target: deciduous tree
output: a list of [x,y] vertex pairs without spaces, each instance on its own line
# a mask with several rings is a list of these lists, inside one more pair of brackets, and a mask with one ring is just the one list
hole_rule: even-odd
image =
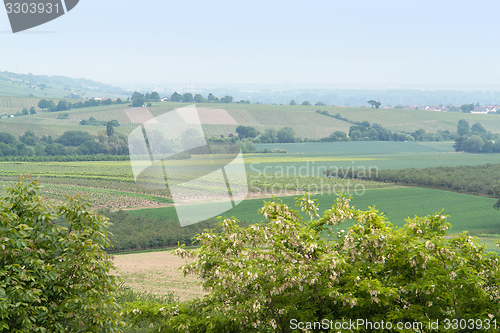
[[0,200],[0,301],[0,331],[17,333],[26,332],[120,332],[119,306],[116,301],[118,294],[117,283],[119,279],[111,274],[112,265],[111,258],[102,249],[110,245],[107,235],[107,219],[92,212],[89,205],[84,203],[78,198],[68,198],[65,202],[57,204],[43,199],[38,195],[39,188],[36,182],[24,176],[16,185],[8,190],[8,195]]
[[367,103],[371,105],[372,108],[376,108],[378,109],[380,107],[381,103],[374,100],[369,100]]

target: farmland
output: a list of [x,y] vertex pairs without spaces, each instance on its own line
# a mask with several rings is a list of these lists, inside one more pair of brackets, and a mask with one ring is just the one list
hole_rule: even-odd
[[[312,142],[279,144],[255,144],[258,150],[285,149],[287,154],[267,153],[244,154],[249,194],[246,200],[219,215],[238,219],[242,225],[262,222],[263,218],[257,211],[274,195],[295,210],[295,198],[309,191],[318,202],[321,214],[335,202],[337,191],[347,192],[352,198],[352,206],[363,210],[373,207],[384,213],[388,220],[398,227],[402,227],[408,218],[444,212],[452,226],[451,236],[466,231],[479,238],[489,250],[496,251],[495,242],[500,238],[499,213],[493,207],[497,199],[484,196],[475,196],[432,189],[397,186],[391,182],[383,183],[367,177],[366,173],[378,174],[378,170],[500,163],[500,154],[475,154],[455,153],[452,142],[421,142],[360,141],[356,142]],[[11,185],[20,174],[30,174],[42,183],[41,196],[61,202],[68,196],[82,195],[99,214],[108,216],[112,224],[109,228],[112,246],[105,249],[115,255],[116,274],[123,278],[125,285],[139,292],[152,292],[159,295],[174,293],[182,302],[203,295],[199,287],[200,281],[191,276],[184,277],[178,269],[185,261],[168,252],[146,252],[175,246],[178,242],[193,246],[193,236],[216,226],[216,217],[184,227],[180,225],[175,205],[169,190],[147,189],[137,186],[129,161],[81,162],[0,162],[0,179],[3,185]],[[261,131],[270,128],[292,127],[299,136],[320,138],[336,130],[347,131],[351,123],[325,116],[315,112],[316,107],[299,107],[202,104],[206,116],[201,116],[203,129],[211,136],[234,134],[238,124],[253,126]],[[0,130],[17,135],[32,130],[37,136],[48,135],[58,136],[68,130],[84,130],[93,134],[106,129],[101,126],[78,126],[79,121],[92,117],[99,121],[119,120],[120,124],[115,131],[127,135],[142,122],[186,104],[156,103],[146,111],[123,105],[104,106],[67,111],[69,119],[58,119],[60,112],[46,113],[0,120]],[[191,154],[188,164],[183,160],[171,160],[170,165],[196,167],[204,164],[209,156],[214,163],[227,156],[216,156]],[[437,120],[426,122],[415,116],[411,126],[437,126],[441,129],[457,125]],[[214,205],[205,200],[190,209],[204,211]],[[350,115],[343,116],[355,120],[354,114],[360,113],[360,121],[367,110],[349,109]],[[201,193],[214,184],[195,184],[192,191]],[[324,170],[336,168],[339,177],[324,177]],[[348,229],[352,224],[348,220],[333,230]],[[327,108],[331,113],[344,112],[344,108]],[[394,123],[394,130],[404,130],[406,125]],[[395,121],[411,121],[401,115]],[[335,237],[323,232],[322,237],[331,239]],[[161,124],[166,128],[174,127],[178,124]],[[14,99],[9,102],[16,106],[21,101]],[[215,118],[207,117],[215,109]],[[493,124],[500,116],[491,116]],[[191,197],[184,197],[183,201],[193,201]],[[219,191],[227,193],[227,189],[218,187]],[[422,118],[429,115],[419,111]],[[135,252],[121,255],[123,251]],[[184,180],[181,174],[177,180]],[[2,188],[0,195],[6,194]]]
[[154,191],[141,189],[135,186],[134,179],[129,166],[131,162],[51,162],[47,163],[0,163],[0,177],[5,185],[11,184],[21,174],[30,174],[35,179],[39,180],[44,187],[42,191],[44,195],[52,199],[61,200],[67,195],[83,194],[95,208],[120,208],[157,206],[172,203],[165,191],[158,190]]
[[[45,186],[44,191],[45,195],[54,199],[63,199],[68,194],[82,193],[87,195],[92,204],[97,208],[125,208],[141,206],[152,206],[160,204],[171,204],[169,190],[149,190],[136,186],[129,161],[120,161],[118,162],[45,162],[41,163],[21,162],[10,163],[6,162],[0,163],[0,179],[7,185],[15,181],[20,174],[30,174],[33,178],[38,180]],[[323,177],[303,177],[297,180],[293,177],[278,177],[270,175],[254,174],[248,174],[248,179],[250,190],[257,194],[273,187],[279,188],[283,187],[291,191],[310,185],[333,189],[336,185],[342,186],[346,181],[354,185],[362,183],[366,188],[377,188],[391,186],[371,181],[335,179],[327,179]],[[196,155],[193,160],[196,164]]]
[[[458,120],[465,119],[471,124],[479,122],[489,131],[498,134],[500,126],[500,116],[493,114],[485,115],[417,110],[383,109],[331,107],[266,105],[238,104],[213,104],[203,103],[197,105],[201,112],[200,117],[207,134],[216,136],[234,134],[237,125],[252,126],[261,132],[271,128],[278,129],[284,127],[292,127],[297,137],[317,139],[328,136],[335,131],[347,132],[354,122],[367,121],[371,123],[377,123],[394,132],[412,132],[420,128],[433,133],[440,130],[456,131]],[[80,121],[92,117],[100,121],[118,120],[122,126],[116,130],[126,134],[130,133],[137,125],[135,121],[129,118],[125,112],[130,106],[126,104],[68,110],[60,112],[44,113],[14,118],[0,119],[0,131],[9,131],[21,134],[28,130],[27,124],[36,124],[41,128],[38,132],[60,134],[62,129],[76,127],[84,131],[96,132],[92,126],[78,127]],[[0,114],[14,114],[24,107],[33,106],[38,110],[36,106],[41,98],[0,97]],[[154,117],[188,105],[184,103],[154,103],[148,109]],[[318,108],[332,115],[339,114],[351,122],[338,119],[317,113]],[[60,113],[69,113],[69,119],[57,119]],[[206,112],[212,116],[205,117]],[[55,104],[60,100],[54,99]]]
[[[400,142],[360,141],[356,142],[315,142],[276,144],[256,144],[257,150],[281,148],[286,150],[288,154],[245,154],[244,158],[251,192],[250,198],[268,196],[280,188],[299,193],[306,191],[323,191],[340,186],[346,186],[346,179],[324,178],[323,170],[335,168],[341,174],[347,172],[375,172],[386,169],[422,168],[437,166],[476,165],[490,163],[500,163],[500,154],[472,154],[454,153],[453,142]],[[234,104],[198,104],[203,129],[212,136],[233,134],[238,125],[253,126],[261,131],[270,128],[291,127],[301,137],[319,138],[328,135],[335,130],[347,131],[352,123],[317,113],[317,109],[326,110],[332,115],[337,114],[352,121],[363,121],[376,122],[393,131],[413,131],[418,128],[434,131],[438,129],[456,130],[457,119],[466,119],[471,123],[480,121],[486,129],[496,132],[500,125],[500,116],[445,113],[435,111],[326,107]],[[135,183],[129,161],[117,162],[47,162],[39,163],[17,162],[5,162],[0,164],[0,178],[6,183],[14,181],[19,174],[29,173],[44,184],[44,195],[57,200],[63,199],[65,194],[84,193],[95,208],[130,209],[160,207],[156,210],[141,210],[133,214],[162,214],[176,218],[169,190],[140,189]],[[147,109],[147,119],[141,109],[132,109],[126,104],[68,110],[68,119],[58,119],[61,112],[50,112],[14,118],[0,119],[0,130],[19,135],[31,129],[37,136],[50,135],[56,137],[69,130],[83,130],[94,134],[106,128],[97,126],[78,126],[79,121],[92,117],[99,121],[118,120],[121,126],[114,129],[118,132],[127,135],[143,121],[187,105],[183,103],[155,103]],[[419,198],[414,190],[401,189],[395,190],[392,185],[363,180],[352,180],[352,188],[363,185],[367,194],[354,198],[354,203],[384,205],[401,207],[401,212],[414,212],[414,207],[396,201],[400,197],[408,201],[425,202],[426,197],[431,198],[427,207],[434,207],[436,211],[453,207],[452,199],[462,203],[462,207],[468,207],[464,200],[450,197],[448,192],[428,192]],[[263,201],[254,199],[246,201],[229,212],[244,222],[256,221],[255,213]],[[32,106],[38,103],[38,98],[1,97],[0,110]],[[449,212],[453,219],[459,218],[457,230],[466,230],[465,220],[475,219],[472,215],[461,214],[457,211]],[[392,210],[386,213],[401,222],[403,218]],[[320,201],[331,202],[332,198],[326,195],[318,197]],[[490,233],[495,233],[491,225],[487,223],[483,229]],[[488,208],[487,213],[490,222],[495,212]],[[479,198],[481,202],[491,206],[489,198]],[[190,162],[196,164],[199,157],[194,154]],[[445,199],[436,199],[437,193]],[[428,212],[415,211],[420,215]]]
[[[364,193],[358,188],[358,196],[355,191],[351,190],[352,199],[351,203],[355,208],[365,210],[369,207],[374,207],[385,214],[388,220],[395,225],[400,227],[404,225],[405,221],[408,217],[423,216],[439,212],[444,209],[444,214],[450,216],[448,220],[453,226],[452,233],[456,234],[464,231],[468,231],[475,235],[486,234],[500,234],[500,227],[498,223],[499,213],[492,207],[496,200],[488,197],[473,196],[438,190],[406,187],[391,187],[379,189],[367,189]],[[262,221],[263,217],[258,214],[258,209],[262,207],[264,201],[268,201],[272,199],[250,199],[221,215],[224,216],[235,217],[244,223],[257,223]],[[168,217],[175,218],[175,209],[171,207],[131,211],[132,214],[153,217]],[[317,199],[320,206],[320,215],[335,203],[336,194],[315,194],[312,199]],[[280,199],[291,207],[295,207],[295,199],[299,195],[280,197]],[[472,220],[477,222],[471,224]],[[339,226],[345,228],[350,226]]]
[[131,287],[135,290],[141,292],[152,292],[159,295],[164,295],[171,292],[182,301],[190,300],[196,297],[203,295],[199,280],[192,276],[184,277],[179,268],[186,263],[184,260],[166,251],[158,252],[139,253],[115,256],[114,262],[117,269],[113,272],[118,275],[125,281],[125,285]]
[[[457,234],[466,230],[472,235],[480,238],[490,251],[498,251],[494,243],[500,233],[500,226],[498,222],[498,212],[492,208],[495,199],[429,189],[396,187],[392,188],[367,190],[363,195],[353,195],[351,203],[355,208],[365,210],[369,207],[374,207],[385,214],[388,220],[396,226],[400,227],[404,225],[406,219],[440,212],[444,209],[443,214],[450,216],[447,220],[452,224],[451,234]],[[199,282],[191,276],[184,279],[176,268],[184,264],[183,260],[173,256],[169,251],[160,252],[117,255],[115,261],[120,276],[125,280],[127,285],[141,291],[153,291],[161,294],[167,291],[172,291],[183,299],[189,299],[194,296],[203,294],[199,288]],[[268,202],[272,199],[252,199],[245,202],[222,215],[229,217],[234,216],[245,224],[262,222],[263,217],[256,212],[262,207],[264,200]],[[133,215],[151,217],[161,219],[176,217],[174,208],[153,209],[130,211]],[[314,195],[320,206],[320,213],[331,207],[335,200],[336,195]],[[294,209],[296,195],[279,198]],[[347,229],[350,225],[347,221],[344,225],[340,225],[335,229]]]

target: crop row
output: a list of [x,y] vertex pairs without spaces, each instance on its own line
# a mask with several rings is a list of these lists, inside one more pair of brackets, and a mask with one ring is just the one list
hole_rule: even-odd
[[221,125],[207,124],[203,124],[202,127],[205,133],[205,134],[212,135],[221,135],[221,134],[226,136],[230,134],[231,133],[236,134],[236,129],[237,125]]
[[0,97],[0,108],[15,108],[21,110],[24,108],[29,108],[34,107],[38,109],[37,107],[39,100],[37,99],[26,98],[18,97]]
[[82,120],[88,120],[91,116],[97,120],[102,121],[106,121],[117,120],[121,124],[130,122],[129,118],[124,113],[122,108],[114,110],[109,110],[105,112],[99,111],[92,112],[78,113],[70,115],[70,119],[78,121],[78,122]]

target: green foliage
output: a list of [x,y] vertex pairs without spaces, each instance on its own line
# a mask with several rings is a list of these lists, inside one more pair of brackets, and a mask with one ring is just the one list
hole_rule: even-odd
[[225,97],[221,98],[221,102],[224,103],[232,103],[233,99],[233,97],[231,96],[225,95]]
[[153,91],[147,99],[151,101],[156,101],[156,102],[160,100],[160,95],[155,91]]
[[14,187],[9,189],[8,196],[1,199],[0,204],[0,277],[0,332],[120,332],[119,307],[117,303],[117,278],[109,273],[113,266],[110,258],[103,249],[110,245],[107,232],[108,221],[90,210],[89,206],[77,198],[71,198],[59,205],[43,200],[38,194],[39,186],[24,176]]
[[87,141],[92,139],[92,137],[88,132],[80,131],[66,131],[65,133],[55,140],[55,142],[61,144],[65,146],[78,146]]
[[147,216],[134,215],[125,211],[111,212],[107,209],[100,212],[107,217],[112,224],[109,229],[111,234],[110,239],[114,247],[108,247],[106,251],[118,251],[177,246],[178,242],[187,244],[191,243],[194,236],[202,232],[206,229],[214,226],[215,221],[211,220],[181,228],[178,220],[174,218],[164,217],[155,218]]
[[145,95],[141,93],[137,92],[134,92],[131,98],[134,99],[144,99],[145,97]]
[[460,110],[462,110],[462,112],[469,113],[474,110],[475,106],[473,103],[471,104],[465,104],[460,106]]
[[341,131],[335,131],[329,136],[320,140],[322,142],[329,142],[346,141],[350,141],[350,139],[348,138],[346,133]]
[[[38,157],[43,156],[86,155],[86,158],[73,158],[73,160],[89,160],[89,156],[94,156],[99,154],[120,155],[128,155],[128,150],[127,139],[124,135],[114,133],[114,127],[117,121],[110,121],[108,125],[106,133],[99,133],[92,137],[88,132],[80,131],[68,131],[56,139],[55,143],[51,136],[47,137],[38,138],[33,131],[26,131],[23,135],[19,137],[20,143],[10,134],[0,132],[0,157],[4,160],[47,161],[59,159],[41,159],[33,158],[15,159],[18,157],[30,157],[36,154]],[[119,158],[99,157],[95,157],[99,160],[124,160]],[[69,161],[66,157],[63,161]],[[30,148],[36,146],[36,149]]]
[[136,98],[132,100],[132,106],[135,107],[142,107],[144,105],[145,101],[143,98]]
[[197,103],[204,103],[205,101],[204,97],[202,95],[198,94],[197,93],[194,97],[194,102]]
[[0,143],[11,144],[15,143],[17,140],[14,135],[10,134],[11,133],[0,132]]
[[106,129],[106,133],[108,137],[109,137],[113,136],[114,132],[114,130],[112,122],[110,121],[111,122],[107,122]]
[[20,141],[29,146],[35,146],[39,143],[39,139],[35,134],[33,131],[26,131],[23,135],[19,137],[19,141]]
[[290,105],[297,105],[297,103],[293,100],[291,100],[289,104]]
[[45,99],[43,99],[38,103],[38,107],[43,110],[44,109],[49,108],[50,106],[49,102]]
[[[165,295],[158,295],[151,293],[143,293],[137,292],[132,289],[121,284],[120,287],[120,297],[118,298],[118,302],[125,311],[132,311],[138,307],[144,308],[157,307],[158,305],[162,306],[166,306],[177,303],[179,302],[172,292]],[[145,318],[144,319],[134,316],[125,318],[125,326],[123,329],[123,333],[147,333],[151,332],[150,322]]]
[[189,103],[193,103],[194,101],[193,95],[190,93],[184,93],[183,96],[183,102]]
[[[335,205],[320,217],[317,204],[307,194],[296,202],[301,211],[310,217],[302,219],[298,212],[278,200],[267,202],[260,211],[266,222],[241,228],[236,219],[223,219],[216,230],[208,231],[196,237],[202,247],[197,251],[188,251],[181,246],[175,251],[178,256],[198,258],[183,267],[184,273],[197,275],[203,282],[203,287],[208,293],[203,299],[172,306],[140,304],[124,313],[129,317],[150,321],[154,332],[292,332],[292,321],[311,322],[323,320],[339,321],[349,318],[363,319],[375,322],[388,321],[395,322],[418,321],[427,324],[431,321],[450,319],[491,319],[500,316],[499,285],[500,281],[499,258],[496,254],[485,252],[476,239],[465,233],[453,238],[447,237],[446,231],[450,226],[442,212],[420,218],[408,219],[404,228],[396,228],[374,209],[364,211],[353,209],[345,196],[339,197]],[[338,232],[336,240],[326,241],[321,235],[350,220],[354,221],[352,226]],[[355,332],[368,332],[361,327]],[[444,332],[440,330],[426,330],[426,332]],[[496,331],[492,326],[487,332]]]
[[[434,167],[419,169],[412,168],[408,169],[392,170],[391,169],[379,170],[378,174],[366,175],[366,178],[376,181],[397,183],[407,185],[413,185],[460,192],[466,192],[478,195],[500,196],[500,182],[498,178],[500,171],[500,164],[493,164],[489,163],[485,165],[473,166],[441,167]],[[352,177],[352,174],[346,173],[344,177]]]
[[378,109],[380,107],[381,103],[373,100],[369,100],[371,101],[366,102],[371,105],[372,108],[376,108]]
[[249,126],[243,126],[241,125],[236,128],[236,132],[240,138],[255,138],[261,133],[254,128],[255,127]]
[[218,98],[211,93],[207,96],[207,101],[210,103],[216,103],[220,102]]
[[[84,119],[80,121],[79,125],[100,126],[107,126],[108,121],[99,121],[94,118],[95,117],[90,117],[88,121]],[[116,120],[111,120],[112,126],[117,127],[121,126],[120,125],[120,123]]]
[[463,151],[471,153],[500,153],[500,142],[495,141],[498,137],[498,136],[488,131],[477,121],[471,128],[466,120],[463,119],[458,121],[457,132],[458,136],[455,140],[454,147],[456,151]]
[[264,131],[264,132],[260,137],[260,142],[265,143],[274,143],[278,142],[276,129],[270,128],[269,128]]
[[285,127],[276,132],[277,139],[277,142],[282,143],[291,143],[295,142],[295,131],[290,127]]
[[372,125],[367,121],[363,121],[359,122],[350,120],[341,116],[340,114],[332,115],[327,110],[316,110],[317,113],[353,124],[355,125],[349,128],[349,138],[345,137],[342,131],[336,131],[329,136],[320,139],[320,141],[325,142],[348,141],[358,141],[362,140],[367,141],[411,141],[415,138],[418,138],[418,141],[445,141],[451,139],[449,131],[438,130],[436,134],[428,133],[422,129],[416,131],[409,136],[406,134],[393,132],[376,123]]

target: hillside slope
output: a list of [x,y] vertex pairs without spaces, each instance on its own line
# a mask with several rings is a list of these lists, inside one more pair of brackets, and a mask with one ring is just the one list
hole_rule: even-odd
[[72,95],[80,97],[87,95],[95,95],[108,98],[125,98],[131,94],[120,88],[87,79],[77,79],[61,76],[33,75],[34,74],[19,74],[8,72],[0,72],[0,96],[7,96],[26,97],[30,96],[44,98],[61,98]]
[[[488,115],[412,110],[299,106],[286,106],[246,104],[196,104],[206,133],[212,135],[228,135],[235,132],[237,125],[252,126],[262,132],[268,128],[279,129],[285,127],[293,128],[296,135],[302,138],[322,138],[336,131],[348,132],[352,122],[366,121],[379,124],[394,132],[412,132],[420,128],[430,132],[435,132],[440,129],[455,132],[458,120],[466,119],[470,125],[479,122],[489,131],[496,133],[500,132],[500,115]],[[64,131],[79,129],[94,133],[104,128],[92,126],[78,126],[80,121],[92,117],[101,121],[118,120],[121,125],[117,130],[125,134],[129,133],[148,117],[155,117],[175,109],[184,107],[189,104],[164,102],[165,103],[155,103],[145,111],[148,115],[145,119],[141,114],[141,110],[130,110],[132,106],[125,104],[77,109],[61,112],[39,113],[35,115],[0,119],[0,131],[6,131],[20,136],[27,130],[33,130],[40,135],[61,135]],[[39,98],[1,97],[0,102],[0,114],[12,114],[24,108],[38,105]],[[318,113],[317,109],[326,110],[331,115],[339,114],[348,121],[338,119]],[[57,119],[62,113],[69,113],[68,119]],[[135,117],[132,113],[138,113]]]

